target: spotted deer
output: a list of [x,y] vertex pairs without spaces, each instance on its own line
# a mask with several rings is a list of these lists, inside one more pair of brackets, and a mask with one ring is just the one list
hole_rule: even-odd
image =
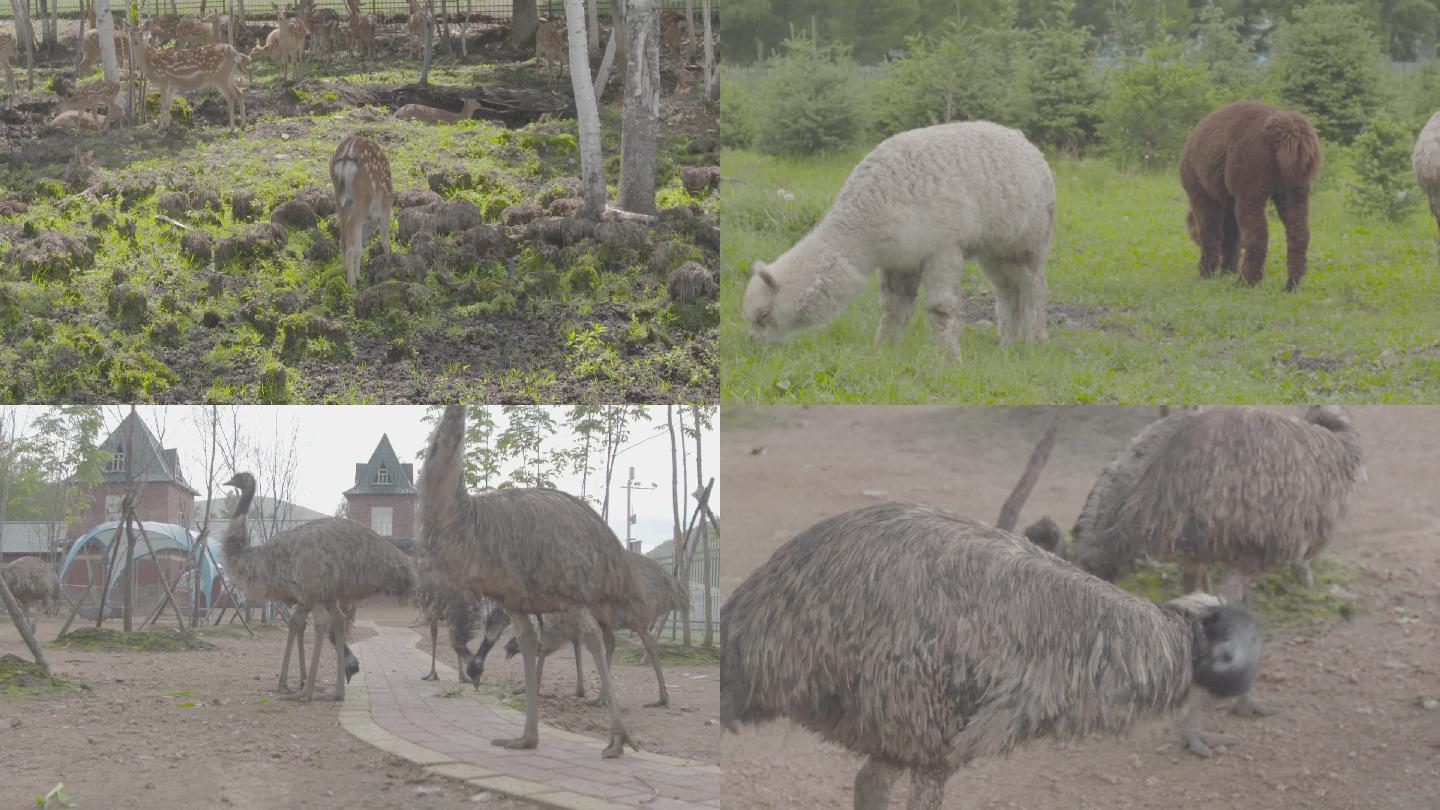
[[[81,43],[81,50],[82,58],[77,68],[77,77],[86,75],[101,59],[99,34],[98,30],[92,29],[86,32]],[[117,60],[123,64],[125,60],[129,44],[128,36],[117,30],[114,34],[114,43]]]
[[665,9],[661,11],[660,24],[661,49],[674,53],[679,59],[679,54],[685,35],[683,14],[675,10]]
[[174,29],[176,47],[185,48],[219,42],[221,38],[220,13],[212,13],[197,20],[184,19],[177,22]]
[[313,48],[328,53],[333,52],[339,39],[339,32],[340,18],[337,11],[327,8],[313,10],[307,22],[307,27],[313,36]]
[[169,126],[174,95],[210,87],[216,88],[227,100],[230,128],[235,128],[235,109],[238,102],[241,128],[245,125],[246,117],[244,97],[236,82],[236,73],[244,73],[250,62],[250,57],[223,43],[208,44],[193,48],[156,50],[146,38],[135,36],[137,41],[135,51],[142,72],[161,93],[161,103],[159,128],[163,129]]
[[423,58],[426,30],[432,23],[432,18],[419,4],[416,0],[407,0],[411,14],[407,20],[407,30],[417,47],[417,58]]
[[[552,80],[558,78],[568,62],[568,51],[565,24],[557,21],[545,21],[538,24],[536,31],[536,58],[542,62],[548,75],[552,76]],[[553,62],[554,66],[553,72],[550,67]]]
[[142,33],[150,35],[154,42],[161,43],[176,36],[177,28],[183,18],[176,14],[157,14],[144,21],[141,26]]
[[407,104],[399,108],[394,114],[396,119],[419,121],[432,124],[439,123],[453,123],[471,119],[479,104],[478,99],[465,98],[460,112],[454,112],[419,104]]
[[[94,114],[99,128],[103,131],[108,125],[109,120],[113,119],[124,108],[120,99],[120,87],[118,82],[100,79],[79,86],[68,96],[62,98],[57,108],[57,114],[73,111]],[[103,104],[107,109],[108,116],[99,116],[99,109]]]
[[303,41],[287,35],[287,26],[282,24],[268,34],[264,45],[258,45],[252,49],[248,56],[251,61],[265,59],[282,68],[282,79],[288,82],[291,63],[295,65],[298,78],[301,45]]
[[342,258],[348,282],[352,287],[357,285],[362,255],[369,234],[378,229],[382,252],[388,253],[390,248],[390,216],[394,196],[389,163],[382,149],[373,141],[357,135],[349,135],[339,144],[330,162],[330,172],[336,195],[336,210]]
[[16,91],[11,61],[17,56],[17,43],[15,37],[9,34],[0,33],[0,67],[3,67],[6,79],[7,93],[12,97]]

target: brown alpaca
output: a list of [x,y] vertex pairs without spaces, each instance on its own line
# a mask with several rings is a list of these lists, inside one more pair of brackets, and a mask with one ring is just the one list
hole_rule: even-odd
[[1180,158],[1180,180],[1190,200],[1186,229],[1201,248],[1199,267],[1202,278],[1213,275],[1217,266],[1226,272],[1235,272],[1241,248],[1245,253],[1239,274],[1247,284],[1254,285],[1262,279],[1268,243],[1265,203],[1272,198],[1286,231],[1288,280],[1284,290],[1294,291],[1305,273],[1309,238],[1308,217],[1309,188],[1323,162],[1317,133],[1304,115],[1259,102],[1237,102],[1216,110],[1200,120],[1189,135]]

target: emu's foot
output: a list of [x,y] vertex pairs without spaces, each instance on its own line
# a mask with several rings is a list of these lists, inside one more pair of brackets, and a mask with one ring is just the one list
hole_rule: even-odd
[[1197,730],[1187,732],[1182,732],[1181,743],[1182,750],[1189,751],[1205,758],[1210,758],[1212,754],[1211,747],[1239,745],[1241,741],[1238,737],[1227,735],[1213,734]]
[[1231,710],[1233,714],[1249,717],[1263,717],[1275,714],[1277,710],[1269,705],[1258,703],[1247,693],[1237,699]]
[[524,736],[506,739],[505,738],[492,740],[492,744],[496,746],[513,750],[528,750],[538,748],[538,735],[534,736]]
[[438,681],[438,674],[433,671],[431,673],[421,678],[422,681]]
[[597,707],[601,707],[608,706],[608,702],[603,696],[598,696],[592,699],[582,701],[586,706]]
[[574,696],[577,698],[583,699],[587,697],[587,693],[585,689],[581,686],[576,689]]
[[647,708],[668,707],[669,703],[668,696],[662,696],[660,699],[654,702],[643,704],[643,708]]
[[602,751],[602,758],[617,758],[623,755],[624,748],[627,743],[635,752],[640,750],[623,728],[618,732],[612,732],[609,745]]
[[278,698],[282,700],[289,700],[303,702],[309,702],[314,698],[314,693],[310,691],[301,691],[301,692],[278,695]]

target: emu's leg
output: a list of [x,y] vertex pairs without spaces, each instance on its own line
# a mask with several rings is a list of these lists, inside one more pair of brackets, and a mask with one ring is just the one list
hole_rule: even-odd
[[1309,238],[1308,215],[1308,190],[1290,188],[1278,193],[1274,197],[1278,214],[1286,231],[1287,253],[1287,280],[1285,291],[1294,291],[1307,271],[1307,255]]
[[579,637],[577,636],[572,642],[576,671],[576,679],[575,696],[582,699],[586,697],[586,692],[583,669],[582,651]]
[[1188,702],[1187,708],[1177,725],[1182,750],[1194,753],[1202,757],[1209,758],[1212,754],[1211,747],[1239,745],[1241,741],[1238,737],[1208,733],[1199,728],[1200,714],[1213,700],[1209,695],[1197,689]]
[[[331,634],[330,639],[334,645],[336,656],[336,685],[331,699],[337,702],[343,702],[345,698],[347,661],[346,656],[348,649],[346,642],[346,617],[337,603],[332,602],[328,606],[328,612],[331,618]],[[317,648],[324,645],[317,643]]]
[[1233,273],[1237,271],[1239,258],[1239,227],[1235,217],[1235,210],[1233,202],[1224,207],[1222,219],[1221,270],[1226,273]]
[[1190,211],[1189,215],[1193,223],[1192,236],[1200,248],[1199,271],[1202,279],[1213,275],[1220,260],[1223,235],[1223,221],[1225,206],[1209,197],[1203,190],[1189,192]]
[[1299,560],[1294,564],[1296,565],[1298,577],[1303,585],[1307,588],[1314,588],[1314,578],[1309,560]]
[[279,695],[280,699],[289,700],[295,700],[307,702],[312,700],[318,673],[319,659],[324,646],[323,639],[328,637],[328,629],[324,625],[324,621],[322,617],[328,615],[328,611],[324,613],[317,613],[315,617],[316,629],[309,673],[301,691],[297,693]]
[[943,801],[945,786],[951,774],[947,769],[911,769],[911,795],[906,810],[939,810]]
[[[428,675],[422,677],[422,680],[433,681],[438,679],[438,674],[436,670],[436,647],[438,636],[438,619],[430,619],[430,627],[432,643],[432,664],[431,669]],[[463,680],[463,664],[461,671]]]
[[920,273],[913,270],[891,270],[882,268],[879,272],[881,309],[882,315],[876,338],[877,345],[892,345],[898,342],[913,313],[920,281]]
[[922,263],[921,277],[926,289],[927,304],[926,315],[933,343],[953,355],[959,355],[959,330],[961,321],[962,283],[965,257],[957,246],[932,255]]
[[511,749],[535,749],[538,744],[538,676],[536,664],[538,641],[530,616],[517,611],[511,613],[511,620],[521,650],[526,682],[526,721],[522,736],[508,739],[496,739],[491,742],[495,745]]
[[579,615],[580,623],[579,630],[596,663],[601,679],[601,695],[609,701],[610,731],[609,743],[601,755],[606,758],[614,758],[622,755],[626,743],[638,750],[621,721],[618,700],[613,697],[610,680],[609,661],[605,653],[600,627],[588,609],[582,608]]
[[[605,625],[599,625],[604,646],[605,652],[605,658],[607,662],[613,662],[615,643],[615,637],[613,631]],[[610,697],[602,687],[601,692],[594,701],[588,701],[588,705],[597,706],[601,706],[608,705]]]
[[[282,667],[277,685],[277,692],[282,694],[289,693],[288,674],[291,658],[291,652],[292,646],[303,634],[305,624],[308,619],[309,608],[297,605],[292,613],[288,622],[288,633],[286,647],[282,662]],[[300,667],[303,674],[304,666],[303,647],[300,654]]]
[[888,810],[890,789],[900,774],[900,768],[869,758],[857,774],[854,789],[854,810]]
[[1268,248],[1268,230],[1265,211],[1266,197],[1237,197],[1236,204],[1236,217],[1239,230],[1241,246],[1244,252],[1241,268],[1241,280],[1248,285],[1257,285],[1263,277],[1264,266]]
[[656,702],[644,704],[645,708],[669,706],[668,694],[660,661],[660,655],[657,643],[648,630],[641,628],[639,632],[642,642],[650,657],[656,674],[659,691],[659,697]]
[[[1228,600],[1244,603],[1248,594],[1248,584],[1251,574],[1238,568],[1231,568],[1227,572],[1219,588],[1220,595]],[[1232,712],[1239,715],[1255,717],[1273,715],[1276,709],[1256,701],[1248,691],[1238,697],[1232,707]]]

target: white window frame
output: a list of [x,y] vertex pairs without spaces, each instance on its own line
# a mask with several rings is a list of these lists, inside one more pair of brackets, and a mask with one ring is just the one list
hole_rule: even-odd
[[394,533],[394,507],[377,507],[370,508],[370,528],[377,534],[383,537],[392,537]]
[[120,513],[120,508],[123,504],[124,495],[111,494],[105,496],[105,502],[104,507],[106,520],[119,520],[121,516]]
[[389,485],[391,482],[389,474],[388,467],[382,464],[376,470],[374,482],[377,485]]

